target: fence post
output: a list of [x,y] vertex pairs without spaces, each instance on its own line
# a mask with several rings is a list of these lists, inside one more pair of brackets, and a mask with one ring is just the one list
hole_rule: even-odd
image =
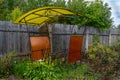
[[109,36],[109,46],[111,46],[111,31],[110,29]]
[[51,53],[53,53],[53,45],[52,40],[53,42],[52,37],[52,29],[53,25],[47,25],[48,27],[49,34],[50,42],[51,47],[50,45],[51,49]]
[[85,35],[85,40],[86,38],[85,43],[85,49],[87,52],[88,48],[88,42],[89,36],[89,32],[88,29]]

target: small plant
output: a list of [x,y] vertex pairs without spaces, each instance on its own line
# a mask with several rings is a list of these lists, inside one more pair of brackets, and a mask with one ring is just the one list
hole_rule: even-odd
[[100,42],[100,37],[96,34],[94,35],[93,36],[93,44],[96,44]]
[[116,42],[115,42],[111,45],[111,49],[116,51],[116,52],[120,53],[120,40]]
[[12,74],[12,70],[14,58],[12,57],[17,53],[15,52],[12,52],[8,53],[2,57],[0,57],[0,78],[7,77]]
[[26,59],[21,60],[23,61],[16,60],[14,63],[13,70],[13,74],[17,77],[23,78],[24,75],[23,75],[25,72],[27,68],[27,66],[28,60]]

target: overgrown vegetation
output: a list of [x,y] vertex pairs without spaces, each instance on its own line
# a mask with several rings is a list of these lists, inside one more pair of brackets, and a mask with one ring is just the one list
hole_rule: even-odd
[[[63,63],[65,64],[59,64],[57,63],[59,62],[55,61],[50,64],[43,62],[36,61],[32,63],[28,61],[21,61],[23,62],[19,62],[15,64],[14,69],[14,75],[15,75],[23,79],[32,80],[60,80],[71,79],[75,79],[77,78],[83,80],[85,79],[90,80],[94,78],[94,79],[98,79],[100,77],[98,77],[99,75],[97,74],[93,71],[92,71],[91,67],[84,65],[78,64],[80,65],[76,65],[72,64],[70,65]],[[92,72],[89,72],[90,71]]]
[[118,60],[116,60],[116,63],[112,71],[113,71],[115,76],[120,76],[120,41],[116,42],[111,46],[111,49],[117,52],[118,53],[117,57],[118,55]]
[[119,62],[120,58],[120,50],[119,52],[120,48],[120,42],[117,42],[111,46],[109,46],[103,45],[98,42],[97,43],[95,42],[94,44],[90,44],[89,46],[89,50],[83,55],[83,58],[82,58],[85,63],[86,64],[90,66],[94,69],[94,71],[100,74],[101,74],[103,79],[108,78],[112,78],[120,76],[120,70],[119,65],[120,67],[120,60]]
[[15,52],[11,52],[9,53],[8,53],[2,57],[0,57],[0,78],[5,77],[7,77],[12,74],[13,63],[14,61],[13,56],[17,53]]
[[120,76],[120,41],[114,43],[110,46],[104,45],[102,45],[99,43],[99,39],[98,35],[94,35],[94,37],[93,44],[90,44],[89,46],[89,50],[85,53],[83,55],[81,60],[81,64],[75,63],[77,64],[71,64],[61,63],[60,64],[58,60],[53,61],[53,62],[48,64],[47,59],[46,59],[42,61],[32,61],[28,59],[23,59],[22,61],[14,59],[13,56],[17,53],[13,52],[9,53],[6,55],[0,58],[0,78],[8,78],[8,76],[13,75],[21,79],[30,80],[61,80],[72,79],[89,80],[104,80],[108,79],[109,80],[114,78]]

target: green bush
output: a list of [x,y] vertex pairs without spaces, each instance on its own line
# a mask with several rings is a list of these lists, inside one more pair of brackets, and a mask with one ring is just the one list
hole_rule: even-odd
[[[68,65],[63,68],[63,73],[64,71],[63,76],[64,74],[64,79],[67,78],[71,80],[76,80],[74,79],[79,80],[99,80],[100,78],[100,74],[94,72],[92,68],[89,66],[81,64],[76,65],[72,64],[70,65]],[[67,70],[67,74],[66,72]],[[65,67],[66,67],[66,68],[65,69]]]
[[118,60],[115,61],[116,63],[112,71],[113,71],[115,76],[120,76],[120,41],[113,43],[111,47],[111,49],[116,51],[118,54]]
[[[14,67],[14,74],[19,77],[23,79],[30,80],[60,80],[71,79],[75,79],[77,78],[82,80],[83,79],[91,80],[92,78],[97,79],[98,79],[98,74],[97,74],[93,71],[92,70],[89,66],[81,65],[83,64],[79,65],[70,64],[72,65],[70,65],[65,63],[59,64],[58,61],[54,61],[51,63],[50,64],[43,62],[33,61],[35,62],[25,61],[20,61],[22,62],[17,62]],[[92,72],[89,72],[90,71]]]
[[9,53],[8,53],[5,55],[1,57],[0,58],[0,78],[7,77],[12,74],[12,69],[14,60],[13,57],[16,53],[17,52],[11,52]]
[[14,66],[14,74],[19,77],[24,79],[31,80],[58,80],[58,78],[62,77],[60,73],[61,73],[59,67],[56,67],[55,63],[48,64],[43,62],[35,61],[33,62],[27,61],[23,60],[25,61],[17,62]]
[[92,66],[95,72],[102,74],[103,77],[107,76],[112,77],[116,76],[115,75],[113,69],[114,71],[114,67],[118,64],[115,63],[119,60],[119,53],[112,49],[110,48],[112,47],[106,46],[104,45],[103,47],[103,45],[99,43],[94,43],[96,44],[90,44],[89,46],[89,50],[85,53],[83,58],[84,58],[85,61],[86,59],[86,64],[89,64],[87,65]]
[[116,51],[116,52],[120,53],[120,40],[116,42],[115,42],[111,45],[111,49]]
[[54,64],[50,64],[50,65],[43,63],[45,62],[41,63],[37,62],[33,62],[32,64],[28,64],[31,66],[28,66],[26,72],[24,73],[25,79],[33,80],[31,79],[36,80],[59,80],[61,76],[60,71],[60,69],[56,67],[55,66]]
[[13,72],[13,73],[16,77],[25,78],[23,77],[25,72],[27,68],[27,66],[28,60],[24,59],[21,61],[18,60],[14,61]]

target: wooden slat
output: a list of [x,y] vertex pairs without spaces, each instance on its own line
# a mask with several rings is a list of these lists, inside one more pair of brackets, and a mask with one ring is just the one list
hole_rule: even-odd
[[[108,44],[109,40],[108,41],[109,37],[110,30],[111,32],[111,42],[114,42],[119,40],[120,34],[120,29],[111,29],[104,31],[99,30],[99,29],[87,26],[85,30],[85,27],[81,27],[80,29],[76,26],[78,25],[70,25],[56,24],[52,24],[52,27],[53,31],[52,29],[53,33],[52,31],[53,37],[53,50],[56,51],[54,50],[59,50],[68,49],[69,47],[70,36],[76,33],[76,35],[81,35],[85,36],[87,29],[89,33],[88,41],[90,41],[87,43],[91,43],[93,40],[93,35],[98,34],[100,37],[100,42],[103,44]],[[27,53],[30,52],[30,46],[29,37],[26,29],[26,25],[20,25],[14,24],[10,22],[2,21],[0,21],[0,55],[3,55],[7,53],[8,52],[13,51],[13,50],[18,52],[19,54],[23,53]],[[43,35],[41,36],[47,35],[49,34],[39,34],[39,27],[28,26],[30,27],[28,28],[31,36],[38,36]],[[85,47],[85,43],[86,39],[84,36],[83,43],[83,51]]]

